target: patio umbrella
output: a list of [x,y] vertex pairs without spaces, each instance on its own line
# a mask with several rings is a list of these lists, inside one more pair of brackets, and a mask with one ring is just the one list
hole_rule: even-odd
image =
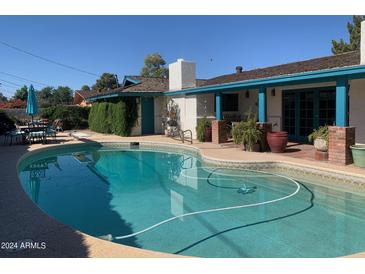
[[32,117],[32,124],[33,122],[33,116],[37,114],[38,112],[38,108],[36,96],[34,89],[32,85],[31,84],[28,91],[27,100],[26,113]]

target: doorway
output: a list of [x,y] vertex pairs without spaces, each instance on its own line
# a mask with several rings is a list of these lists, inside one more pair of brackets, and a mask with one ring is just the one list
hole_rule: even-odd
[[142,97],[141,100],[141,110],[142,122],[141,129],[142,135],[154,134],[154,98],[152,97]]
[[327,87],[325,88],[319,88],[295,90],[289,90],[283,91],[283,129],[288,132],[290,140],[294,141],[307,142],[307,136],[312,133],[312,131],[320,126],[327,125],[334,125],[336,117],[336,91],[335,87]]

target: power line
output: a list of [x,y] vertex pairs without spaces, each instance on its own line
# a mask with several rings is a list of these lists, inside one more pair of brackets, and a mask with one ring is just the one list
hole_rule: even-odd
[[0,83],[2,81],[9,84],[13,85],[17,87],[21,87],[23,86],[16,83],[2,79],[0,79]]
[[0,90],[0,94],[1,92],[4,96],[5,94],[5,97],[12,97],[14,94],[8,91],[4,90]]
[[49,85],[36,81],[32,80],[19,76],[9,73],[1,71],[0,72],[0,73],[5,75],[13,77],[18,79],[27,81],[37,84],[45,86],[49,86]]
[[0,44],[1,44],[7,47],[23,53],[39,59],[53,64],[76,71],[80,72],[94,76],[98,77],[101,76],[94,73],[68,65],[61,63],[58,62],[41,56],[34,54],[30,52],[17,47],[9,44],[7,42],[1,41],[0,40]]

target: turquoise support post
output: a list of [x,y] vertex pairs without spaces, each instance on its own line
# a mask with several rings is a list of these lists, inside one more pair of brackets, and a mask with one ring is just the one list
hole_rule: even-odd
[[218,121],[222,120],[222,112],[221,99],[221,95],[220,93],[216,93],[215,95],[216,109],[216,120]]
[[260,87],[259,90],[258,105],[259,111],[259,122],[262,123],[266,123],[267,121],[267,101],[266,88],[264,87]]
[[347,127],[348,125],[348,83],[347,79],[343,78],[339,78],[336,82],[336,126],[341,127]]

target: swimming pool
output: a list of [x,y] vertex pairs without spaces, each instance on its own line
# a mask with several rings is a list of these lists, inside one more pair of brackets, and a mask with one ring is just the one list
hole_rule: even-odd
[[34,203],[49,215],[63,223],[90,235],[122,244],[146,249],[183,255],[205,257],[335,257],[365,251],[365,197],[323,186],[314,181],[296,180],[288,175],[259,170],[236,169],[206,165],[197,153],[172,148],[150,149],[136,146],[104,146],[91,144],[80,146],[64,146],[60,148],[33,153],[22,160],[18,167],[19,177],[24,189]]

